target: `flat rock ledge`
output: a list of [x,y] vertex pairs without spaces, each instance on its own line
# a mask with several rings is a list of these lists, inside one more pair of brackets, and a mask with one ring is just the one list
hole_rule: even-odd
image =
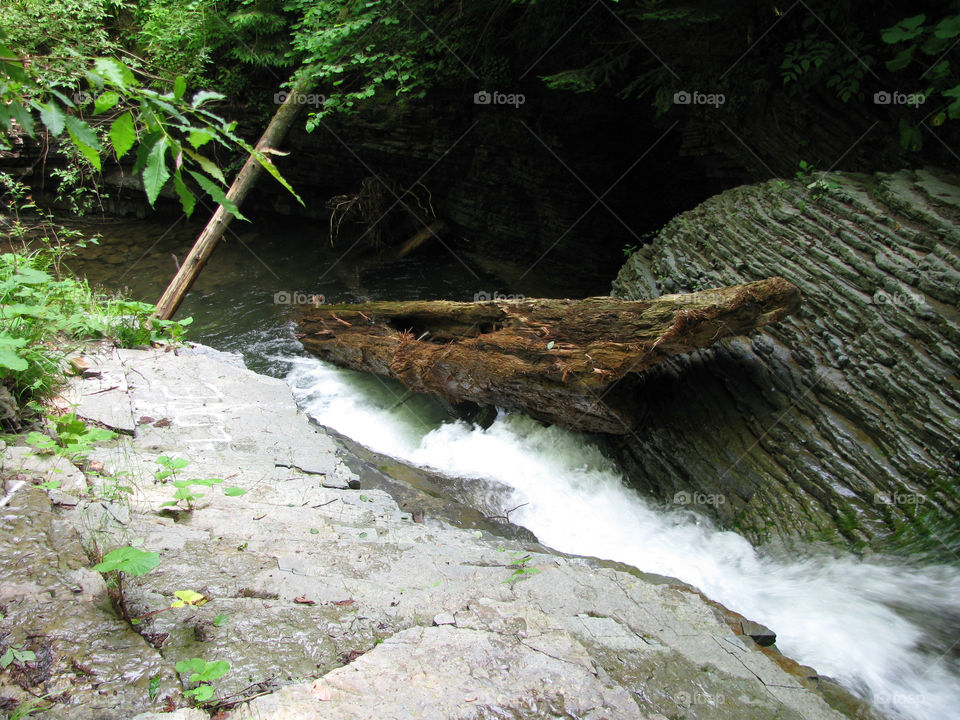
[[[73,473],[68,488],[43,490],[37,483],[56,477],[58,469],[11,447],[3,454],[4,505],[0,511],[0,645],[33,649],[37,668],[14,666],[0,673],[0,699],[47,693],[59,700],[51,715],[71,720],[128,718],[194,720],[207,716],[182,696],[193,684],[173,666],[193,657],[230,662],[230,671],[213,685],[225,708],[217,720],[480,718],[781,718],[810,720],[870,716],[870,712],[824,677],[756,643],[743,630],[754,625],[677,581],[591,560],[555,554],[432,518],[416,523],[389,495],[346,476],[335,441],[298,411],[286,384],[199,354],[103,350],[88,354],[94,372],[75,380],[66,397],[88,420],[128,431],[92,453],[79,480]],[[128,543],[161,553],[158,568],[124,583],[128,612],[137,617],[169,606],[176,591],[193,590],[210,598],[205,604],[161,611],[133,627],[116,615],[91,558]],[[163,510],[174,488],[154,479],[161,454],[188,459],[179,478],[224,478],[188,511]],[[239,497],[223,493],[227,485],[247,491]],[[511,581],[517,568],[531,568],[522,579]]]

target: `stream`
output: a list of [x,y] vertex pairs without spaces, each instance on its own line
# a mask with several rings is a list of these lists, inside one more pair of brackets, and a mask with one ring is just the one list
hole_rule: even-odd
[[[960,629],[960,562],[945,552],[939,563],[873,555],[863,559],[817,547],[804,556],[782,556],[756,549],[736,533],[719,530],[691,511],[669,509],[626,486],[616,466],[583,434],[543,425],[521,415],[501,413],[488,429],[447,419],[444,408],[427,397],[405,398],[401,385],[333,367],[305,354],[295,338],[291,297],[323,295],[327,302],[353,302],[371,299],[473,299],[478,292],[573,297],[608,293],[610,278],[590,278],[544,265],[521,279],[524,269],[455,256],[442,248],[424,258],[413,257],[383,265],[366,264],[346,240],[331,248],[324,225],[256,226],[235,224],[177,316],[195,318],[188,339],[243,356],[248,368],[287,380],[303,410],[326,426],[379,453],[460,481],[469,490],[459,499],[488,514],[510,512],[510,520],[531,530],[542,543],[564,552],[622,561],[647,572],[674,576],[701,589],[709,597],[776,631],[781,652],[834,678],[896,718],[954,718],[960,705],[960,665],[955,639]],[[196,224],[149,221],[96,223],[80,227],[103,235],[103,241],[69,263],[75,271],[108,288],[128,287],[133,296],[154,303],[174,271],[172,254],[182,257],[199,230]]]

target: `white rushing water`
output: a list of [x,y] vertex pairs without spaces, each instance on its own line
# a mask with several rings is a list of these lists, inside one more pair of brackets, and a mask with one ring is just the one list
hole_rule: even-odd
[[334,368],[312,358],[292,358],[288,380],[305,410],[320,422],[374,450],[451,476],[494,480],[512,488],[512,496],[503,499],[504,508],[529,503],[511,514],[511,520],[532,530],[543,543],[561,551],[622,561],[645,571],[676,577],[701,589],[709,597],[776,630],[780,651],[857,691],[894,716],[925,719],[957,717],[960,712],[960,682],[953,654],[960,611],[960,569],[953,566],[913,566],[900,559],[861,561],[851,556],[818,556],[780,560],[762,556],[738,534],[720,531],[688,512],[666,510],[625,486],[615,467],[582,435],[554,427],[544,427],[524,416],[502,416],[487,430],[458,421],[437,426],[408,403],[396,407],[390,392],[384,391],[381,398],[363,388],[379,381]]

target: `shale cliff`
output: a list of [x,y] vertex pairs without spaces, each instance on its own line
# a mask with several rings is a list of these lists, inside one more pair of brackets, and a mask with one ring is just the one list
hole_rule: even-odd
[[750,281],[777,274],[799,286],[804,298],[800,313],[747,339],[739,338],[675,359],[648,373],[632,392],[645,407],[647,420],[634,434],[608,441],[632,482],[669,502],[694,505],[758,543],[803,539],[890,547],[919,542],[934,552],[948,542],[946,519],[957,511],[957,476],[960,472],[960,312],[960,180],[937,169],[867,175],[840,173],[738,187],[716,196],[669,222],[650,244],[631,256],[612,285],[615,296],[632,300]]

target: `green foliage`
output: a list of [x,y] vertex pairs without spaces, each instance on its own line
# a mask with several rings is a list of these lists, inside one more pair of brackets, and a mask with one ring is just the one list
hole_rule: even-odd
[[55,419],[56,439],[38,432],[29,432],[25,441],[40,453],[53,453],[67,457],[76,462],[84,458],[95,443],[109,440],[116,437],[116,433],[106,429],[88,426],[73,413]]
[[[815,18],[809,18],[810,31],[804,37],[789,42],[784,49],[784,57],[780,67],[783,82],[796,92],[808,92],[813,86],[822,85],[834,89],[837,96],[845,103],[858,94],[865,74],[875,62],[862,32],[855,33],[842,43],[831,36],[824,36],[814,24],[819,25]],[[856,48],[851,52],[850,45]]]
[[131,576],[139,576],[148,573],[159,565],[159,553],[146,551],[130,546],[126,546],[115,549],[104,556],[103,561],[94,566],[93,570],[106,574],[112,572],[124,573]]
[[189,510],[193,510],[195,502],[206,495],[192,490],[192,486],[211,487],[214,485],[223,483],[223,479],[217,478],[202,479],[175,480],[171,483],[175,489],[173,495],[173,500],[162,503],[161,507],[174,506],[178,506],[181,501],[185,502]]
[[175,669],[182,674],[190,673],[186,681],[194,683],[201,683],[196,687],[185,691],[184,695],[193,699],[198,705],[208,701],[214,696],[214,690],[210,683],[224,676],[230,669],[229,662],[221,660],[211,662],[198,658],[193,658],[187,661],[176,662]]
[[513,570],[511,576],[503,582],[512,585],[517,582],[528,579],[533,575],[542,572],[537,568],[527,566],[531,559],[530,555],[512,551],[508,552],[512,558],[507,567]]
[[[86,282],[69,276],[63,263],[75,250],[98,241],[57,225],[48,214],[39,213],[26,187],[0,172],[0,188],[4,191],[7,239],[14,248],[18,243],[22,248],[0,255],[0,381],[21,401],[40,399],[50,394],[63,380],[63,359],[78,340],[105,338],[125,347],[164,341],[179,341],[191,320],[161,321],[151,318],[154,306],[95,292]],[[30,221],[22,218],[27,214],[34,215]]]
[[0,655],[0,668],[7,669],[13,662],[23,663],[36,661],[36,654],[32,651],[23,649],[23,643],[16,645],[9,645],[3,655]]
[[158,482],[162,482],[171,476],[175,476],[178,470],[182,469],[189,464],[189,460],[184,458],[162,455],[157,457],[155,461],[162,469],[155,472],[154,478]]
[[960,73],[955,63],[951,64],[950,50],[955,47],[960,37],[960,14],[948,15],[937,20],[929,20],[924,13],[903,19],[882,31],[881,35],[883,42],[894,47],[898,53],[885,62],[887,69],[916,83],[916,92],[922,92],[925,99],[924,108],[926,115],[920,120],[900,118],[900,145],[909,150],[916,151],[922,148],[923,138],[919,125],[927,120],[934,126],[940,126],[946,121],[960,119]]
[[227,122],[210,110],[210,104],[225,97],[219,93],[203,90],[188,95],[186,78],[176,76],[166,92],[155,90],[139,79],[128,65],[113,57],[86,58],[78,69],[85,82],[81,87],[75,80],[42,71],[36,57],[23,57],[15,52],[0,29],[0,148],[10,146],[9,132],[19,130],[36,139],[38,121],[54,137],[61,137],[98,173],[101,169],[101,155],[110,144],[118,161],[136,146],[135,174],[141,175],[148,200],[152,206],[170,181],[186,214],[192,213],[199,195],[206,194],[238,218],[246,219],[225,195],[226,180],[214,161],[199,151],[200,146],[209,141],[230,151],[242,148],[254,155],[260,164],[282,181],[271,160],[261,153],[254,153],[234,131],[237,124]]

